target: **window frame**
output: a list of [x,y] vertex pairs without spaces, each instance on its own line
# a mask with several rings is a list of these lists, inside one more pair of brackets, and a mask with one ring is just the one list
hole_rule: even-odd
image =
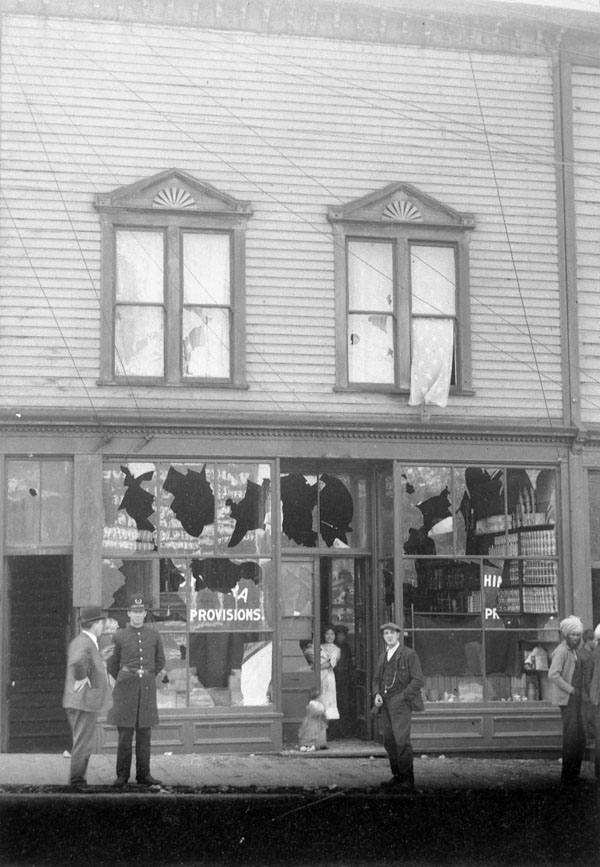
[[[381,193],[372,194],[342,207],[330,207],[328,216],[333,228],[334,249],[336,335],[336,391],[378,392],[409,395],[411,378],[411,268],[410,263],[411,245],[450,246],[455,249],[456,288],[455,307],[455,382],[450,388],[450,394],[472,395],[470,319],[469,248],[469,230],[475,227],[472,215],[458,213],[405,184],[393,184]],[[363,241],[388,242],[392,244],[394,291],[393,317],[395,333],[394,383],[352,382],[349,377],[348,334],[349,300],[348,241]],[[416,202],[423,216],[421,222],[386,220],[382,215],[387,204],[398,200],[399,195],[410,196],[411,202]],[[399,287],[406,287],[406,292],[399,291]]]
[[[245,241],[247,221],[252,212],[248,202],[239,202],[207,185],[198,182],[181,172],[170,172],[96,198],[96,208],[100,214],[102,251],[101,256],[101,344],[99,385],[132,385],[203,388],[246,388],[246,358]],[[116,239],[118,230],[163,232],[164,242],[163,280],[164,340],[164,371],[162,376],[117,375],[115,337],[116,330],[117,284]],[[230,316],[229,377],[185,376],[182,336],[184,303],[183,290],[183,241],[185,233],[227,234],[230,239]],[[156,195],[174,188],[183,191],[193,196],[194,207],[158,207],[154,204]]]

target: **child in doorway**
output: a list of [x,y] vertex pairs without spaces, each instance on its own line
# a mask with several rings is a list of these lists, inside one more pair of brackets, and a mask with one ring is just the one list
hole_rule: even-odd
[[304,719],[299,728],[298,738],[300,751],[309,752],[319,749],[327,749],[326,741],[327,721],[325,714],[325,708],[321,700],[319,689],[314,689],[310,694]]

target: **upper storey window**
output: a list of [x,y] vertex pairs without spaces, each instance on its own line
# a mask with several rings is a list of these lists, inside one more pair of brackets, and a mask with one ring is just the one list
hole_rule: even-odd
[[468,392],[471,388],[470,365],[468,260],[467,234],[474,224],[471,216],[457,212],[421,193],[407,184],[393,184],[383,190],[342,206],[329,209],[329,218],[334,228],[336,267],[337,339],[337,384],[339,388],[408,392],[411,405],[430,403],[445,406],[450,392]]
[[245,229],[251,210],[247,202],[240,202],[178,171],[173,170],[96,198],[96,206],[101,215],[103,238],[103,315],[101,375],[104,382],[140,381],[146,384],[244,386],[245,312],[244,270]]

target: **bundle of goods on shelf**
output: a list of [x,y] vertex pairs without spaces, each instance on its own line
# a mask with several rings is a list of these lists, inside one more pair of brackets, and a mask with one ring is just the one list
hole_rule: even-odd
[[523,571],[523,584],[536,585],[557,584],[558,563],[555,561],[525,561]]
[[533,556],[556,555],[557,551],[556,546],[556,536],[553,529],[545,529],[523,534],[521,538],[521,553],[525,556]]
[[552,586],[547,586],[531,587],[523,587],[523,613],[555,613],[558,609],[557,589]]
[[504,613],[516,613],[520,612],[520,592],[518,588],[501,588],[498,593],[497,608],[498,611]]

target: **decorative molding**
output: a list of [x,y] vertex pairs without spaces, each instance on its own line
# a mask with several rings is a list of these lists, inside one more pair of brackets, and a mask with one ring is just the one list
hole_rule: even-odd
[[156,194],[153,200],[153,206],[158,208],[177,209],[185,209],[194,207],[195,200],[188,191],[178,187],[170,186],[172,187],[165,187]]
[[185,437],[227,441],[237,439],[297,441],[317,441],[330,440],[372,442],[421,442],[490,443],[544,445],[571,448],[577,443],[578,430],[565,428],[541,430],[533,422],[529,428],[510,427],[491,429],[489,425],[480,429],[475,426],[446,425],[425,427],[422,423],[390,424],[365,424],[330,422],[303,424],[297,421],[286,424],[279,421],[271,425],[264,422],[234,422],[230,424],[206,421],[191,424],[187,421],[162,423],[155,420],[110,421],[94,423],[76,420],[61,422],[56,420],[40,421],[22,419],[17,421],[0,420],[0,433],[6,436],[25,435],[62,436],[70,439],[80,437],[101,437],[104,444],[119,437],[138,437],[148,442],[157,438]]
[[369,223],[385,221],[396,223],[406,223],[417,222],[423,226],[462,230],[475,228],[475,220],[472,214],[459,212],[406,182],[395,182],[381,189],[340,205],[333,205],[328,208],[328,219],[333,223],[344,222],[358,222]]
[[463,49],[532,55],[554,54],[558,49],[569,50],[594,58],[600,57],[600,20],[597,13],[547,7],[536,17],[534,7],[501,5],[482,9],[481,4],[467,0],[454,10],[434,0],[406,0],[396,6],[385,0],[381,4],[322,0],[176,0],[77,0],[2,0],[3,13],[154,24],[167,23],[171,26],[240,30],[338,39],[438,47],[445,49]]
[[407,199],[394,199],[385,207],[382,213],[382,219],[398,222],[423,222],[423,216],[418,208],[411,202]]
[[252,212],[251,203],[238,200],[208,183],[200,181],[180,169],[172,168],[130,184],[96,196],[95,205],[98,211],[158,209],[203,214],[218,214],[224,216],[250,216]]

